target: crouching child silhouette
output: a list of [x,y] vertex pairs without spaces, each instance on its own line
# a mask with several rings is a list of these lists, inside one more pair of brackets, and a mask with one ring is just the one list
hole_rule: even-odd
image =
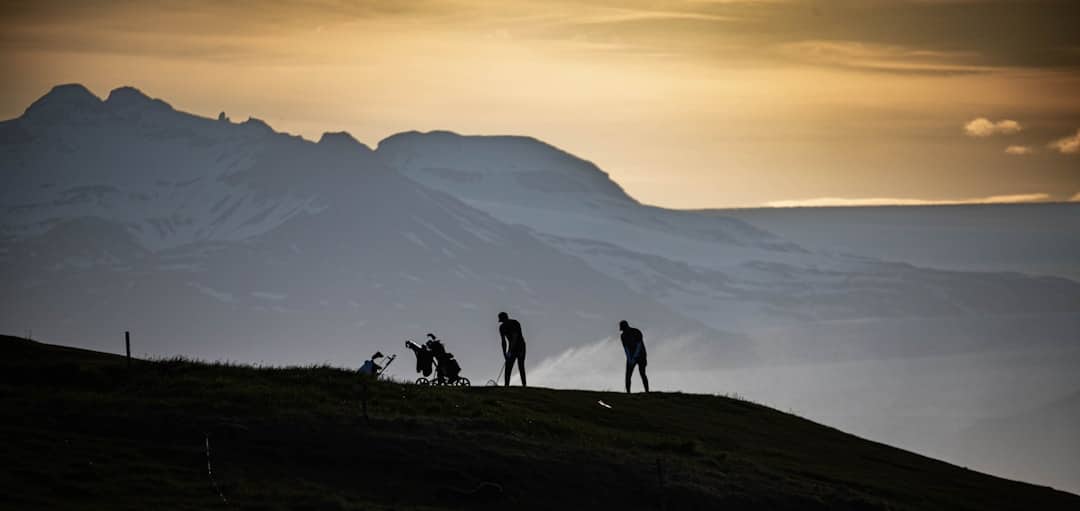
[[368,420],[368,413],[367,406],[370,394],[369,389],[369,384],[379,379],[384,370],[391,364],[397,355],[391,355],[386,361],[384,365],[380,365],[377,361],[384,358],[384,355],[378,351],[372,355],[370,359],[366,360],[357,371],[359,375],[359,380],[358,384],[363,416],[365,420]]
[[377,361],[385,356],[382,353],[378,351],[372,355],[371,358],[365,361],[358,370],[358,373],[363,377],[373,379],[377,379],[383,368]]

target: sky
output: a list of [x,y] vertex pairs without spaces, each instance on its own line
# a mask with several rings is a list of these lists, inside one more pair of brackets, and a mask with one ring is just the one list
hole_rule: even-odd
[[237,121],[254,115],[280,130],[315,140],[324,132],[345,130],[369,145],[400,131],[445,129],[465,134],[516,134],[533,136],[598,164],[639,201],[673,208],[1014,202],[1080,200],[1080,3],[1070,0],[801,0],[563,1],[475,0],[387,2],[314,0],[0,1],[0,119],[14,118],[55,84],[79,82],[104,98],[112,88],[130,84],[185,111],[211,117],[222,111]]

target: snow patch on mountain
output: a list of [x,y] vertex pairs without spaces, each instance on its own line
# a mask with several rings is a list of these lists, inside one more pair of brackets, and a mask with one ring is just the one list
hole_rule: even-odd
[[81,86],[59,86],[31,106],[24,117],[2,123],[0,130],[9,142],[0,144],[0,164],[4,169],[5,187],[0,192],[0,210],[4,210],[3,233],[20,239],[41,234],[64,221],[77,218],[99,218],[124,225],[146,249],[160,250],[200,241],[240,241],[269,231],[299,214],[314,214],[325,208],[314,195],[289,192],[271,196],[231,179],[257,165],[249,149],[268,143],[268,138],[285,137],[293,144],[310,144],[261,128],[256,120],[235,127],[180,113],[161,100],[151,99],[132,87],[115,89],[104,103]]

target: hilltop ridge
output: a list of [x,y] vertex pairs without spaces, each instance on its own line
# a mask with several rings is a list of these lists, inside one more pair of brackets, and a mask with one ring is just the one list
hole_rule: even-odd
[[434,388],[381,381],[369,390],[365,421],[355,372],[327,367],[273,368],[198,363],[182,360],[140,361],[128,368],[121,356],[43,344],[6,336],[0,339],[0,433],[19,441],[4,443],[0,472],[8,482],[8,502],[25,508],[135,509],[140,508],[202,509],[223,505],[248,509],[547,509],[1077,509],[1080,497],[1051,489],[988,476],[866,440],[753,403],[722,397],[674,393],[639,395],[532,388]]

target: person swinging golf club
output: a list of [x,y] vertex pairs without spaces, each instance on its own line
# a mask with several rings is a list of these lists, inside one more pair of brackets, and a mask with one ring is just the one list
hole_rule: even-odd
[[626,357],[625,387],[627,393],[631,393],[631,380],[634,367],[637,366],[646,393],[649,392],[649,383],[646,373],[647,359],[647,355],[642,333],[639,329],[631,327],[626,320],[622,320],[619,324],[621,335],[621,339]]
[[526,376],[524,364],[526,353],[526,345],[520,323],[510,318],[506,312],[499,312],[498,317],[500,338],[505,361],[504,372],[504,386],[510,386],[511,373],[515,360],[518,366],[522,387],[526,386]]

